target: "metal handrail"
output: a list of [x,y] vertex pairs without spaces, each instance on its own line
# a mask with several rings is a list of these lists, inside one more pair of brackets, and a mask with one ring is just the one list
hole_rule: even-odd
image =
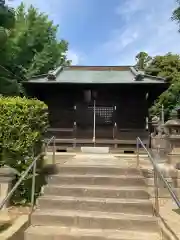
[[160,170],[157,165],[153,157],[146,147],[145,146],[142,141],[138,136],[137,139],[137,143],[136,141],[137,147],[137,166],[138,168],[140,164],[139,157],[139,142],[140,144],[146,152],[153,166],[154,170],[154,178],[155,196],[155,202],[156,212],[159,216],[159,203],[158,199],[159,197],[158,180],[158,176],[161,179],[167,188],[171,196],[176,203],[179,209],[180,207],[180,201],[177,195],[174,191],[172,187],[165,178]]
[[[7,195],[2,201],[0,204],[0,211],[9,200],[18,187],[22,182],[33,167],[32,187],[31,196],[31,206],[33,211],[34,204],[35,186],[35,182],[36,168],[37,162],[40,158],[42,156],[46,153],[46,151],[45,149],[45,152],[41,152],[37,157],[35,157],[33,161],[22,174],[18,181],[16,183],[11,190]],[[52,141],[53,141],[53,163],[55,163],[55,137],[53,136],[46,144],[46,148],[47,148]]]

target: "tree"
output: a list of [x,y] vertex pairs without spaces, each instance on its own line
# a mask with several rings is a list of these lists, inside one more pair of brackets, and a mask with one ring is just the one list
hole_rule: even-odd
[[[164,56],[156,56],[153,60],[150,66],[146,70],[147,73],[156,76],[160,76],[164,77],[169,81],[170,85],[168,89],[163,93],[162,93],[151,108],[150,111],[151,115],[155,115],[159,113],[161,107],[163,103],[165,111],[165,117],[169,117],[172,111],[175,107],[180,105],[180,55],[176,54],[176,55],[169,53]],[[177,22],[179,29],[179,33],[180,31],[180,0],[177,0],[178,6],[173,12],[172,15],[172,20]]]
[[136,60],[137,62],[135,67],[140,70],[145,70],[145,69],[148,65],[149,61],[150,63],[151,57],[145,52],[140,52],[140,53],[136,55]]
[[176,75],[176,74],[180,72],[180,55],[176,54],[169,53],[163,56],[157,56],[153,58],[150,64],[146,69],[145,72],[150,75],[163,77],[167,79],[167,81],[171,82],[174,78]]
[[16,24],[9,37],[7,41],[3,50],[3,58],[0,58],[0,63],[9,73],[9,78],[15,78],[21,87],[21,82],[26,80],[33,76],[46,73],[50,70],[55,68],[60,65],[69,65],[71,61],[68,61],[66,57],[66,53],[68,49],[68,43],[64,40],[57,40],[57,36],[58,26],[54,26],[52,21],[48,20],[48,16],[43,13],[41,13],[35,8],[31,5],[26,11],[24,4],[22,4],[16,9],[15,14]]
[[7,41],[8,35],[8,31],[14,28],[15,22],[15,17],[14,10],[6,5],[5,4],[5,0],[0,0],[0,47],[2,47],[5,43]]
[[40,12],[31,5],[26,13],[25,7],[22,3],[16,11],[16,27],[14,30],[14,35],[11,39],[10,38],[13,52],[13,57],[12,61],[16,63],[20,67],[15,66],[13,70],[15,73],[20,72],[22,78],[25,77],[26,78],[36,74],[41,74],[46,73],[50,70],[56,67],[60,64],[64,65],[68,64],[66,57],[66,53],[68,49],[68,44],[65,40],[58,41],[56,37],[58,26],[54,26],[52,21],[48,21],[48,16]]
[[179,33],[180,31],[180,0],[176,0],[179,6],[173,11],[172,18],[173,21],[176,21],[179,27]]
[[150,114],[151,116],[155,115],[159,115],[161,110],[162,105],[164,105],[165,113],[165,117],[167,118],[170,116],[171,112],[176,106],[180,104],[180,55],[168,53],[164,56],[157,56],[153,58],[149,66],[145,69],[145,73],[155,76],[160,76],[166,78],[166,79],[170,84],[169,88],[159,96],[150,110]]
[[16,81],[10,80],[13,79],[12,76],[10,76],[8,71],[2,66],[4,62],[6,59],[5,47],[8,40],[8,36],[10,35],[12,29],[14,28],[15,24],[15,14],[13,9],[8,7],[9,6],[5,5],[5,1],[1,0],[0,1],[0,93],[13,95],[19,93],[19,88]]

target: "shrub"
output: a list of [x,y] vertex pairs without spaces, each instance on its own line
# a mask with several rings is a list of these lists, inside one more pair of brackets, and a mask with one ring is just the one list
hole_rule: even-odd
[[[48,120],[47,107],[44,103],[40,101],[35,99],[31,99],[16,97],[0,97],[0,155],[0,166],[7,165],[14,168],[18,171],[18,175],[16,180],[29,165],[32,161],[33,157],[37,156],[40,152],[42,148],[42,142],[43,138],[48,126]],[[24,182],[20,185],[19,189],[14,196],[16,202],[20,200],[20,202],[26,203],[29,199],[30,190],[26,182]],[[30,172],[26,180],[31,179],[32,173]],[[16,196],[21,196],[21,199],[17,200]]]

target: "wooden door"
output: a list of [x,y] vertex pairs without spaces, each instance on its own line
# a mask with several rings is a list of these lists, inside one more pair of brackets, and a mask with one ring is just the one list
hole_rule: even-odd
[[93,107],[93,103],[78,103],[75,108],[76,130],[76,136],[77,138],[88,139],[92,139],[93,137]]
[[94,109],[94,102],[92,102],[88,104],[77,104],[76,109],[76,118],[77,130],[76,132],[77,138],[93,139],[94,133],[94,110],[95,112],[95,136],[96,138],[107,139],[112,139],[113,137],[113,130],[115,119],[114,115],[115,111],[115,110],[114,106],[110,104],[104,105],[97,103]]
[[95,108],[95,114],[96,136],[97,140],[98,138],[103,139],[113,139],[113,135],[114,117],[114,111],[115,109],[113,105],[109,104],[99,104],[97,101]]

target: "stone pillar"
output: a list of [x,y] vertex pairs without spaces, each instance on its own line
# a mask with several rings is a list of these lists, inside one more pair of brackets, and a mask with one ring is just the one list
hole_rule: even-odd
[[168,159],[167,163],[176,166],[176,164],[180,162],[180,119],[177,118],[177,111],[173,111],[172,114],[172,119],[167,121],[165,124],[166,131],[167,133],[167,137],[169,141],[170,145],[169,152],[167,158]]
[[[17,173],[16,170],[7,166],[4,166],[0,168],[0,201],[2,201],[7,195],[8,194],[12,187],[12,182],[15,177],[16,173]],[[8,202],[7,202],[4,207],[5,209],[8,205]]]

